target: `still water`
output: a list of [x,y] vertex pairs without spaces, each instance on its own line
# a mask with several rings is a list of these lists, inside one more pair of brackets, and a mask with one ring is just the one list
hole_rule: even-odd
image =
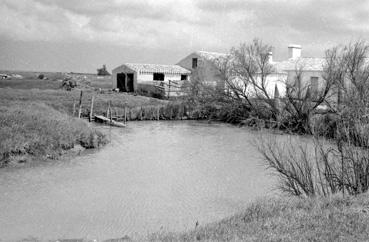
[[201,225],[227,217],[243,209],[253,200],[273,194],[275,181],[261,164],[258,153],[253,144],[256,134],[250,130],[225,124],[189,121],[177,122],[130,122],[125,129],[103,127],[108,134],[111,143],[98,151],[91,152],[68,161],[50,163],[28,168],[0,170],[0,240],[12,240],[30,237],[36,237],[42,240],[64,238],[104,239],[121,237],[125,235],[138,236],[159,231],[182,231],[194,228],[196,221]]

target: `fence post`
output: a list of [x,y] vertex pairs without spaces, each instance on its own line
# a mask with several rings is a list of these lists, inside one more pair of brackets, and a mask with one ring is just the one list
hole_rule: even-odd
[[157,110],[157,119],[159,122],[160,118],[160,108],[158,105]]
[[125,105],[124,107],[124,123],[128,122],[127,121],[127,109]]
[[109,102],[109,109],[110,113],[109,111],[110,117],[110,126],[112,123],[112,116],[111,103],[111,99]]
[[72,115],[74,118],[76,111],[76,104],[74,100],[73,103],[73,111]]
[[89,122],[92,122],[93,110],[94,100],[94,96],[92,96],[91,102],[90,113],[89,118]]
[[168,99],[170,96],[171,82],[171,81],[170,79],[168,82]]
[[82,106],[82,100],[83,92],[81,89],[79,104],[78,118],[82,117],[81,116]]

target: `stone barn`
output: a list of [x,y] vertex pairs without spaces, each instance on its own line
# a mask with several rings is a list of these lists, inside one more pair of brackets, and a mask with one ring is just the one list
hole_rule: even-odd
[[122,92],[133,92],[137,90],[137,84],[148,84],[162,86],[164,86],[159,84],[169,83],[169,81],[181,81],[188,80],[190,73],[192,72],[178,65],[169,65],[149,64],[127,63],[112,70],[112,84],[113,88],[118,88]]

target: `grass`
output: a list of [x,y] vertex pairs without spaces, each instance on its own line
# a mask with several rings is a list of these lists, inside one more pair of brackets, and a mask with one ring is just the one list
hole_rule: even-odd
[[104,114],[107,110],[109,101],[113,112],[120,110],[122,114],[124,106],[131,108],[162,106],[168,103],[167,101],[124,93],[101,93],[93,90],[97,88],[103,88],[111,85],[110,77],[99,78],[95,75],[71,74],[80,84],[79,89],[68,91],[60,88],[62,80],[66,75],[62,73],[56,73],[42,72],[47,79],[37,79],[39,72],[0,72],[8,74],[20,74],[23,79],[15,78],[8,80],[0,80],[0,137],[5,137],[0,140],[0,167],[10,164],[30,161],[43,158],[56,159],[77,144],[87,148],[93,148],[105,143],[104,135],[92,128],[84,121],[71,117],[74,105],[77,111],[81,90],[83,91],[82,106],[82,113],[86,116],[89,112],[92,97],[95,96],[94,107],[94,114]]
[[0,108],[0,143],[0,166],[4,166],[13,163],[27,162],[35,159],[43,158],[56,159],[68,150],[72,149],[77,144],[85,148],[95,148],[106,143],[104,135],[88,125],[85,121],[74,118],[64,113],[62,113],[43,103],[34,103],[14,102],[10,105],[1,105]]
[[[15,71],[0,71],[0,73],[11,75],[13,74],[17,74],[21,76],[21,79],[14,77],[10,79],[0,79],[0,88],[5,88],[7,87],[21,89],[30,89],[34,88],[43,89],[60,89],[62,82],[62,80],[69,76],[76,80],[81,86],[85,87],[107,89],[111,89],[112,87],[111,76],[98,76],[94,74],[79,74],[73,73],[51,72],[37,72]],[[38,79],[38,75],[42,73],[46,79]]]
[[[0,103],[8,103],[16,101],[29,102],[41,102],[49,105],[57,110],[69,113],[71,114],[73,110],[73,102],[78,106],[80,94],[80,90],[64,91],[66,90],[51,90],[29,89],[28,90],[22,89],[0,88]],[[141,96],[135,96],[131,94],[123,93],[99,94],[91,90],[84,90],[83,93],[82,106],[85,113],[90,108],[92,96],[95,96],[94,109],[96,113],[101,113],[106,112],[108,106],[108,102],[111,101],[112,108],[122,108],[126,106],[131,108],[134,107],[162,105],[169,103],[167,101]]]
[[183,233],[158,233],[150,235],[146,240],[153,241],[367,241],[369,234],[369,198],[368,194],[363,194],[357,197],[348,197],[344,198],[337,196],[329,198],[287,199],[274,199],[255,202],[245,211],[215,223],[199,227],[195,230]]

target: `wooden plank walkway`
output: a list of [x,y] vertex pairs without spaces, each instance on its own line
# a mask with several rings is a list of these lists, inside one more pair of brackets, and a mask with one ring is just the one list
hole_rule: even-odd
[[95,121],[97,121],[98,119],[98,121],[107,123],[113,126],[120,127],[126,127],[126,124],[112,120],[101,115],[94,115]]

